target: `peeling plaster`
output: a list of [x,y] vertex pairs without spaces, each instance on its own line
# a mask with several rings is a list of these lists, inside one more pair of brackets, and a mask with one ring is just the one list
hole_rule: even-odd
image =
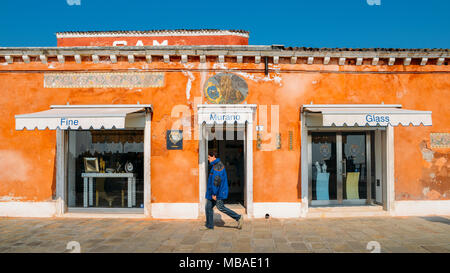
[[429,162],[431,162],[433,160],[435,152],[428,148],[427,149],[426,141],[422,141],[420,144],[420,148],[422,155],[423,159]]
[[224,64],[226,63],[214,63],[213,65],[213,69],[228,69],[228,67]]
[[448,159],[448,155],[444,153],[438,151],[434,151],[427,147],[427,141],[423,140],[419,146],[423,158],[422,177],[420,181],[423,188],[422,191],[422,196],[416,198],[418,199],[438,200],[447,197],[446,193],[449,192],[449,186],[447,182],[449,177],[448,174],[449,164]]
[[[203,90],[205,83],[206,82],[208,73],[206,72],[201,72],[200,75],[200,87],[202,91],[201,90],[202,98],[202,102],[203,100]],[[198,66],[198,68],[203,70],[207,68],[207,64],[205,63],[200,63]],[[195,111],[197,111],[196,108]]]
[[183,71],[183,74],[186,76],[188,76],[188,81],[186,85],[186,99],[189,100],[190,98],[190,93],[192,85],[192,83],[195,79],[195,78],[192,72],[188,71]]
[[258,82],[262,81],[267,82],[273,82],[279,85],[280,86],[282,86],[282,82],[281,84],[282,78],[277,74],[275,74],[272,78],[269,74],[269,76],[262,77],[255,75],[243,72],[237,72],[235,73],[245,78],[253,81],[258,83]]
[[0,202],[18,201],[24,198],[20,197],[16,197],[11,195],[13,194],[11,194],[7,196],[1,196],[0,198]]
[[[186,99],[189,100],[190,98],[190,93],[192,85],[192,83],[195,79],[195,77],[191,71],[182,71],[183,75],[188,76],[188,81],[186,85]],[[186,69],[190,70],[194,68],[194,64],[188,63],[187,64],[183,64],[183,65]]]

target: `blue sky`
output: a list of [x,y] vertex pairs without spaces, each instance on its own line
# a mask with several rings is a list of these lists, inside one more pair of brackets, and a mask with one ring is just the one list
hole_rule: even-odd
[[[185,29],[241,29],[250,31],[250,44],[259,45],[282,44],[286,46],[325,47],[346,47],[359,48],[370,47],[403,48],[450,48],[450,1],[446,0],[304,0],[289,1],[285,0],[260,0],[256,1],[234,0],[221,1],[207,0],[186,0],[182,1],[168,0],[157,1],[119,0],[0,0],[0,46],[56,46],[55,33],[65,31],[116,30]],[[375,2],[371,6],[368,2]]]

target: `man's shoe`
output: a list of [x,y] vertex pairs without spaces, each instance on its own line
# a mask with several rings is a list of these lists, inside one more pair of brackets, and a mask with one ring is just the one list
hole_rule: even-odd
[[239,218],[237,227],[238,229],[242,229],[243,223],[244,222],[243,215],[241,215],[240,220]]
[[211,230],[213,230],[213,228],[209,228],[205,226],[203,226],[199,228],[200,231]]

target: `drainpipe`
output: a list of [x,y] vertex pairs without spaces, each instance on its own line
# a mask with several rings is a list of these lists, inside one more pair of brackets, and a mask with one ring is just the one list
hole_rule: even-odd
[[268,70],[268,57],[266,56],[264,57],[265,69],[265,76],[268,76],[269,71]]

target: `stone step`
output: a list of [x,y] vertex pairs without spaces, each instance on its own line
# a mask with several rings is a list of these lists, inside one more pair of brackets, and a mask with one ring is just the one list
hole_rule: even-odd
[[308,211],[321,212],[333,212],[352,211],[383,211],[383,207],[381,206],[375,205],[372,205],[368,206],[334,206],[314,207],[310,206],[308,209],[310,210]]
[[350,217],[361,217],[382,216],[387,216],[390,214],[384,210],[382,206],[351,206],[339,207],[309,207],[308,212],[306,216],[308,218],[327,218]]

